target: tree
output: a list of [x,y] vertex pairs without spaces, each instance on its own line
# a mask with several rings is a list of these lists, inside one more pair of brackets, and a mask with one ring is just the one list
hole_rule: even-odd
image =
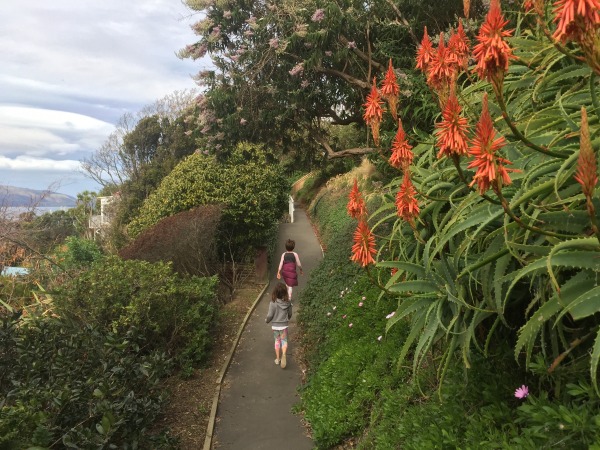
[[463,7],[462,1],[432,2],[378,0],[366,2],[352,0],[317,2],[313,1],[251,2],[238,1],[218,2],[191,0],[186,2],[191,9],[203,12],[203,18],[193,26],[200,39],[181,51],[180,56],[196,59],[210,53],[216,70],[200,72],[198,79],[207,89],[197,108],[196,114],[199,133],[199,146],[217,154],[239,141],[262,142],[282,148],[284,152],[297,151],[314,155],[324,150],[329,157],[363,154],[375,151],[374,147],[352,148],[340,153],[333,148],[329,128],[331,124],[364,129],[361,106],[374,78],[381,79],[391,57],[397,70],[403,94],[401,109],[412,111],[416,118],[409,125],[418,126],[421,117],[431,114],[432,99],[413,70],[413,62],[410,58],[418,42],[413,28],[421,29],[424,23],[433,33],[445,29]]
[[[197,92],[193,89],[180,91],[176,91],[143,108],[136,114],[129,112],[124,114],[117,123],[113,132],[96,152],[81,162],[81,169],[83,173],[105,188],[115,189],[126,181],[132,179],[139,170],[147,161],[148,154],[141,135],[141,129],[150,127],[151,117],[155,117],[162,127],[163,122],[172,123],[185,116],[186,111],[195,103]],[[132,133],[138,135],[135,137],[127,137]],[[129,145],[124,142],[128,139]]]

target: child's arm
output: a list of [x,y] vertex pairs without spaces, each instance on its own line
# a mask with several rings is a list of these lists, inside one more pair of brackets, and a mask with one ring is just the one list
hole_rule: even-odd
[[299,268],[301,274],[303,274],[303,271],[301,263],[299,257],[297,253],[294,253],[297,267]]
[[265,320],[266,323],[270,323],[273,318],[275,311],[275,303],[273,302],[269,302],[269,307],[266,319]]
[[277,279],[281,279],[281,275],[280,272],[282,268],[284,260],[284,257],[285,253],[282,253],[281,257],[280,262],[277,273]]

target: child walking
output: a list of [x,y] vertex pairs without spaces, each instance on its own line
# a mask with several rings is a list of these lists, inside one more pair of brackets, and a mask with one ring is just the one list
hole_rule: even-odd
[[282,254],[277,274],[277,279],[281,279],[282,277],[287,287],[288,297],[291,302],[292,296],[292,287],[298,285],[298,276],[296,271],[297,267],[303,275],[303,269],[298,254],[293,251],[295,247],[295,240],[288,239],[285,245],[287,251]]
[[287,286],[283,283],[279,282],[272,293],[272,298],[269,307],[266,319],[266,323],[271,323],[271,327],[273,331],[275,353],[276,355],[275,364],[279,364],[282,369],[286,367],[286,356],[288,344],[288,324],[289,320],[292,316],[292,310],[293,306],[287,294]]

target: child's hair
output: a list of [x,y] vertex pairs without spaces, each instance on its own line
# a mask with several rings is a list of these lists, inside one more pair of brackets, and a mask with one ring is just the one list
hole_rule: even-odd
[[285,244],[285,246],[287,251],[293,251],[295,247],[295,241],[291,239],[288,239]]
[[274,302],[278,299],[285,301],[289,301],[287,287],[284,283],[280,282],[276,285],[276,286],[272,293],[272,302]]

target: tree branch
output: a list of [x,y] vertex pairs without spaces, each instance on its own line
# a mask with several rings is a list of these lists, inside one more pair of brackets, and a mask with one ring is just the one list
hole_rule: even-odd
[[416,44],[420,43],[419,42],[419,41],[412,28],[406,19],[398,8],[393,2],[392,0],[386,0],[386,1],[395,12],[400,24],[405,27]]
[[323,136],[312,130],[308,130],[313,139],[325,148],[328,159],[347,157],[368,154],[377,151],[377,149],[368,147],[364,148],[354,148],[337,151],[334,150]]
[[[383,73],[386,69],[386,66],[377,62],[372,60],[369,56],[357,48],[352,48],[352,50],[356,55],[378,71]],[[339,35],[338,39],[342,45],[347,47],[350,41],[343,35]]]
[[322,73],[339,77],[343,79],[350,84],[358,87],[362,89],[367,89],[370,87],[370,83],[364,81],[353,77],[343,72],[333,69],[324,68],[320,65],[315,67],[315,71]]

